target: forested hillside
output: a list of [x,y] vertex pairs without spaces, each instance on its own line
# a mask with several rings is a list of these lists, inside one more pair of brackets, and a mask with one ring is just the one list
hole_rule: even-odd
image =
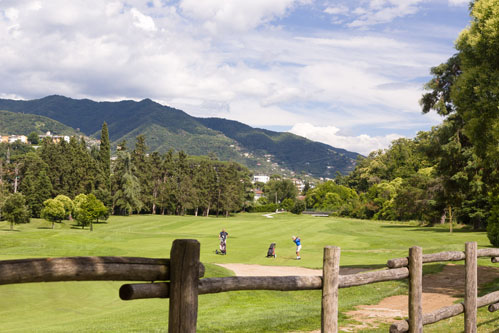
[[70,136],[77,135],[79,133],[72,128],[52,119],[42,116],[4,111],[0,110],[0,134],[7,135],[28,135],[33,132],[40,134],[45,133],[49,131],[57,135],[66,135]]
[[[252,201],[249,170],[243,166],[236,163],[204,158],[194,158],[182,152],[161,154],[156,152],[149,154],[144,136],[137,136],[134,150],[129,150],[125,143],[120,144],[116,158],[111,161],[107,124],[102,125],[102,139],[99,148],[93,146],[89,150],[82,138],[71,137],[69,144],[63,140],[55,142],[48,138],[44,139],[37,150],[33,150],[30,146],[17,142],[12,144],[0,143],[0,220],[3,209],[12,200],[17,200],[15,209],[21,208],[26,204],[27,218],[43,216],[43,209],[53,203],[50,199],[62,195],[76,202],[83,196],[91,195],[91,200],[102,202],[107,208],[98,218],[109,213],[128,215],[133,213],[182,214],[188,212],[207,215],[211,213],[227,215],[231,212],[247,208]],[[86,216],[81,222],[91,222],[92,218]]]
[[237,122],[216,118],[205,119],[192,117],[183,111],[164,106],[147,99],[141,101],[97,102],[86,99],[77,100],[60,96],[49,96],[38,100],[19,101],[0,99],[0,108],[13,112],[43,115],[79,130],[90,136],[99,136],[100,127],[105,120],[109,126],[110,138],[113,148],[124,139],[132,145],[138,135],[144,135],[151,151],[166,152],[171,149],[194,155],[207,155],[212,153],[222,160],[229,160],[244,164],[256,172],[294,174],[309,174],[315,177],[328,177],[333,178],[338,171],[345,175],[353,169],[358,154],[339,149],[287,133],[282,133],[253,128]]
[[276,132],[262,129],[254,128],[239,122],[217,118],[198,118],[199,122],[212,129],[221,132],[226,136],[236,141],[242,146],[251,151],[262,154],[270,154],[274,156],[276,160],[281,162],[283,166],[293,170],[302,170],[307,173],[315,175],[323,175],[331,178],[335,177],[337,171],[344,172],[352,169],[359,154],[336,148],[318,142],[314,142],[293,134],[284,132]]

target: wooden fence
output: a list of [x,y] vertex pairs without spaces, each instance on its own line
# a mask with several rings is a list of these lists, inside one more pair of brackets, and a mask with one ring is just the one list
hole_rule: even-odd
[[[204,266],[199,262],[200,244],[195,240],[175,240],[172,246],[170,259],[133,258],[129,257],[78,257],[12,260],[0,261],[0,284],[36,282],[107,280],[122,281],[146,281],[150,283],[126,284],[119,289],[120,299],[127,300],[150,298],[169,298],[169,311],[168,332],[196,332],[198,296],[204,294],[243,290],[271,290],[290,291],[322,289],[321,332],[338,332],[338,289],[385,281],[409,279],[409,319],[396,322],[390,326],[390,332],[422,332],[424,326],[465,312],[465,332],[476,332],[476,316],[477,308],[488,305],[491,312],[499,309],[499,290],[481,297],[477,297],[477,257],[491,257],[492,262],[499,262],[499,249],[477,249],[476,243],[466,243],[465,251],[445,252],[423,255],[420,247],[410,247],[408,257],[389,260],[387,264],[389,269],[348,275],[339,275],[340,248],[331,246],[324,247],[323,268],[323,276],[246,277],[202,278],[204,274]],[[422,263],[449,261],[466,260],[466,286],[464,302],[446,307],[423,315],[422,306]]]

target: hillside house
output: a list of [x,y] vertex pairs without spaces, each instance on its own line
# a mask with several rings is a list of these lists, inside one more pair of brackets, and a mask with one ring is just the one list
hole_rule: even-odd
[[70,137],[69,136],[53,135],[52,134],[50,131],[47,131],[46,134],[38,136],[40,141],[41,141],[46,138],[51,138],[51,139],[53,143],[58,143],[62,141],[63,140],[69,143],[70,139]]
[[23,135],[2,135],[1,138],[1,142],[4,143],[13,143],[17,141],[19,141],[22,143],[23,143],[27,144],[28,140],[27,141],[27,136]]
[[262,190],[258,189],[255,189],[253,190],[254,194],[254,201],[256,201],[262,197],[263,197],[264,194]]
[[267,183],[270,179],[270,177],[265,175],[255,175],[253,178],[253,183],[258,182]]

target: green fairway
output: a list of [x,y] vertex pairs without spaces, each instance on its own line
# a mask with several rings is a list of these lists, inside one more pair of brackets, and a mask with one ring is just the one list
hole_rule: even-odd
[[[135,256],[168,258],[172,241],[181,238],[194,238],[201,242],[201,261],[207,265],[207,276],[227,276],[232,273],[209,263],[238,263],[298,266],[321,269],[323,246],[334,245],[341,247],[341,266],[361,266],[382,267],[388,259],[407,255],[409,246],[418,245],[427,253],[451,250],[463,250],[466,241],[477,241],[479,247],[490,246],[485,233],[457,229],[451,235],[445,226],[429,228],[415,225],[293,215],[285,213],[267,219],[260,214],[240,214],[232,218],[160,216],[111,217],[108,223],[94,224],[94,231],[77,229],[68,221],[57,225],[53,231],[45,220],[34,220],[29,224],[17,225],[12,233],[7,222],[0,222],[0,259],[70,256]],[[0,286],[0,332],[167,332],[168,300],[141,300],[125,302],[119,299],[118,292],[121,282],[58,282]],[[320,291],[286,292],[235,292],[200,296],[198,330],[202,332],[308,331],[320,328]],[[340,290],[340,311],[344,312],[355,305],[375,303],[384,297],[407,292],[406,282],[401,281]],[[223,227],[228,231],[227,256],[215,255],[218,246],[218,234]],[[301,236],[302,242],[301,261],[294,260],[295,248],[291,235]],[[277,243],[277,259],[264,258],[271,242]],[[342,312],[339,324],[350,322]],[[484,320],[490,320],[492,315],[480,312]],[[444,332],[446,327],[440,324],[433,329]],[[481,258],[479,265],[491,265],[489,261]],[[386,332],[386,324],[378,329]],[[483,327],[495,327],[493,322]]]

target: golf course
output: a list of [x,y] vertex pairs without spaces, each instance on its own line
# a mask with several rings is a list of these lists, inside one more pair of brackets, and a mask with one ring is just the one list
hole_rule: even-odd
[[[154,215],[112,216],[107,222],[94,224],[94,230],[77,228],[71,220],[56,224],[54,230],[48,221],[33,218],[29,224],[18,224],[11,232],[8,222],[0,222],[0,260],[49,257],[78,256],[118,256],[168,258],[173,239],[197,239],[201,245],[201,261],[206,267],[205,277],[231,276],[235,273],[215,264],[246,264],[299,267],[321,269],[324,246],[333,245],[341,248],[341,268],[383,269],[388,259],[407,256],[409,247],[416,245],[422,247],[425,254],[444,251],[463,251],[465,242],[476,241],[479,248],[491,247],[485,232],[475,232],[455,225],[451,234],[448,225],[428,227],[412,223],[385,222],[281,213],[266,217],[259,213],[241,213],[228,218]],[[123,282],[95,281],[15,284],[0,286],[0,332],[168,332],[168,299],[156,299],[124,301],[119,300],[118,291]],[[321,291],[289,292],[267,291],[242,291],[199,296],[198,332],[312,332],[320,329],[321,303]],[[339,322],[343,332],[387,332],[390,320],[375,320],[365,323],[348,314],[360,305],[373,305],[390,296],[407,295],[407,280],[402,280],[341,289]],[[424,327],[427,332],[454,332],[463,330],[463,315]],[[478,310],[478,332],[492,332],[499,324],[499,317],[483,308]],[[226,256],[215,254],[219,244],[218,234],[224,228],[228,233]],[[424,264],[424,276],[442,273],[445,264]],[[499,279],[480,285],[479,295],[499,289]],[[302,239],[301,260],[295,260],[295,247],[291,238],[294,234]],[[489,259],[478,259],[479,266],[488,266],[490,271],[499,270],[498,264],[492,264]],[[277,258],[265,258],[270,243],[276,243]]]

